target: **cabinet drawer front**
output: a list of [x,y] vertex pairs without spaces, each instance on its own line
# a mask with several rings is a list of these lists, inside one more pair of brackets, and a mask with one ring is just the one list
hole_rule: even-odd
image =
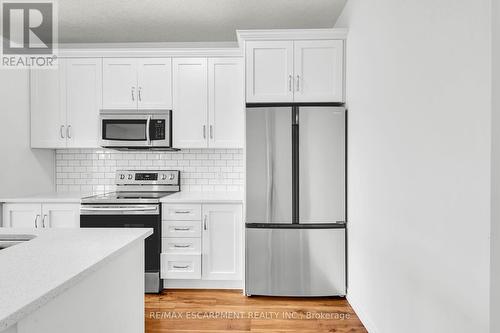
[[201,254],[201,238],[172,238],[162,238],[162,253],[177,253],[194,254],[194,253]]
[[164,220],[201,220],[201,205],[197,204],[163,204],[162,219]]
[[162,237],[185,238],[193,238],[191,237],[197,238],[201,237],[201,221],[162,221]]
[[201,279],[201,254],[167,254],[163,253],[161,256],[161,278],[166,279]]

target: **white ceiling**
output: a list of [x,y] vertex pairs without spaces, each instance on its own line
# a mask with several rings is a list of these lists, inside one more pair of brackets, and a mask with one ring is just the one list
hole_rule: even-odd
[[235,29],[302,28],[332,28],[343,8],[347,0],[127,0],[58,0],[59,43],[94,43],[157,42],[203,42],[236,41]]

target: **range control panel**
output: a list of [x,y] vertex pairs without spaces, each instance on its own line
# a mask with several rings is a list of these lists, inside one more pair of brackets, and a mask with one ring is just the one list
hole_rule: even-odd
[[180,170],[117,170],[115,180],[116,185],[180,185]]

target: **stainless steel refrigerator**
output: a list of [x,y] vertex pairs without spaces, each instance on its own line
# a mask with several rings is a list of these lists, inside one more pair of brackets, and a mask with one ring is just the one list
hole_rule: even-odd
[[247,107],[246,114],[246,274],[245,291],[247,295],[304,296],[333,296],[346,294],[346,198],[345,170],[346,164],[345,136],[346,112],[343,107],[319,106],[259,107]]

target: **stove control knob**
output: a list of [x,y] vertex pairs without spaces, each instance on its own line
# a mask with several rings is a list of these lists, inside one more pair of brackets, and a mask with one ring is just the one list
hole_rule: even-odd
[[125,179],[125,175],[124,174],[120,174],[119,177],[122,181],[123,180]]
[[174,174],[170,174],[168,178],[170,180],[174,180],[175,177]]
[[133,175],[132,174],[128,174],[128,180],[132,180],[133,179]]
[[166,180],[167,179],[167,175],[166,174],[162,174],[161,179],[162,180]]

